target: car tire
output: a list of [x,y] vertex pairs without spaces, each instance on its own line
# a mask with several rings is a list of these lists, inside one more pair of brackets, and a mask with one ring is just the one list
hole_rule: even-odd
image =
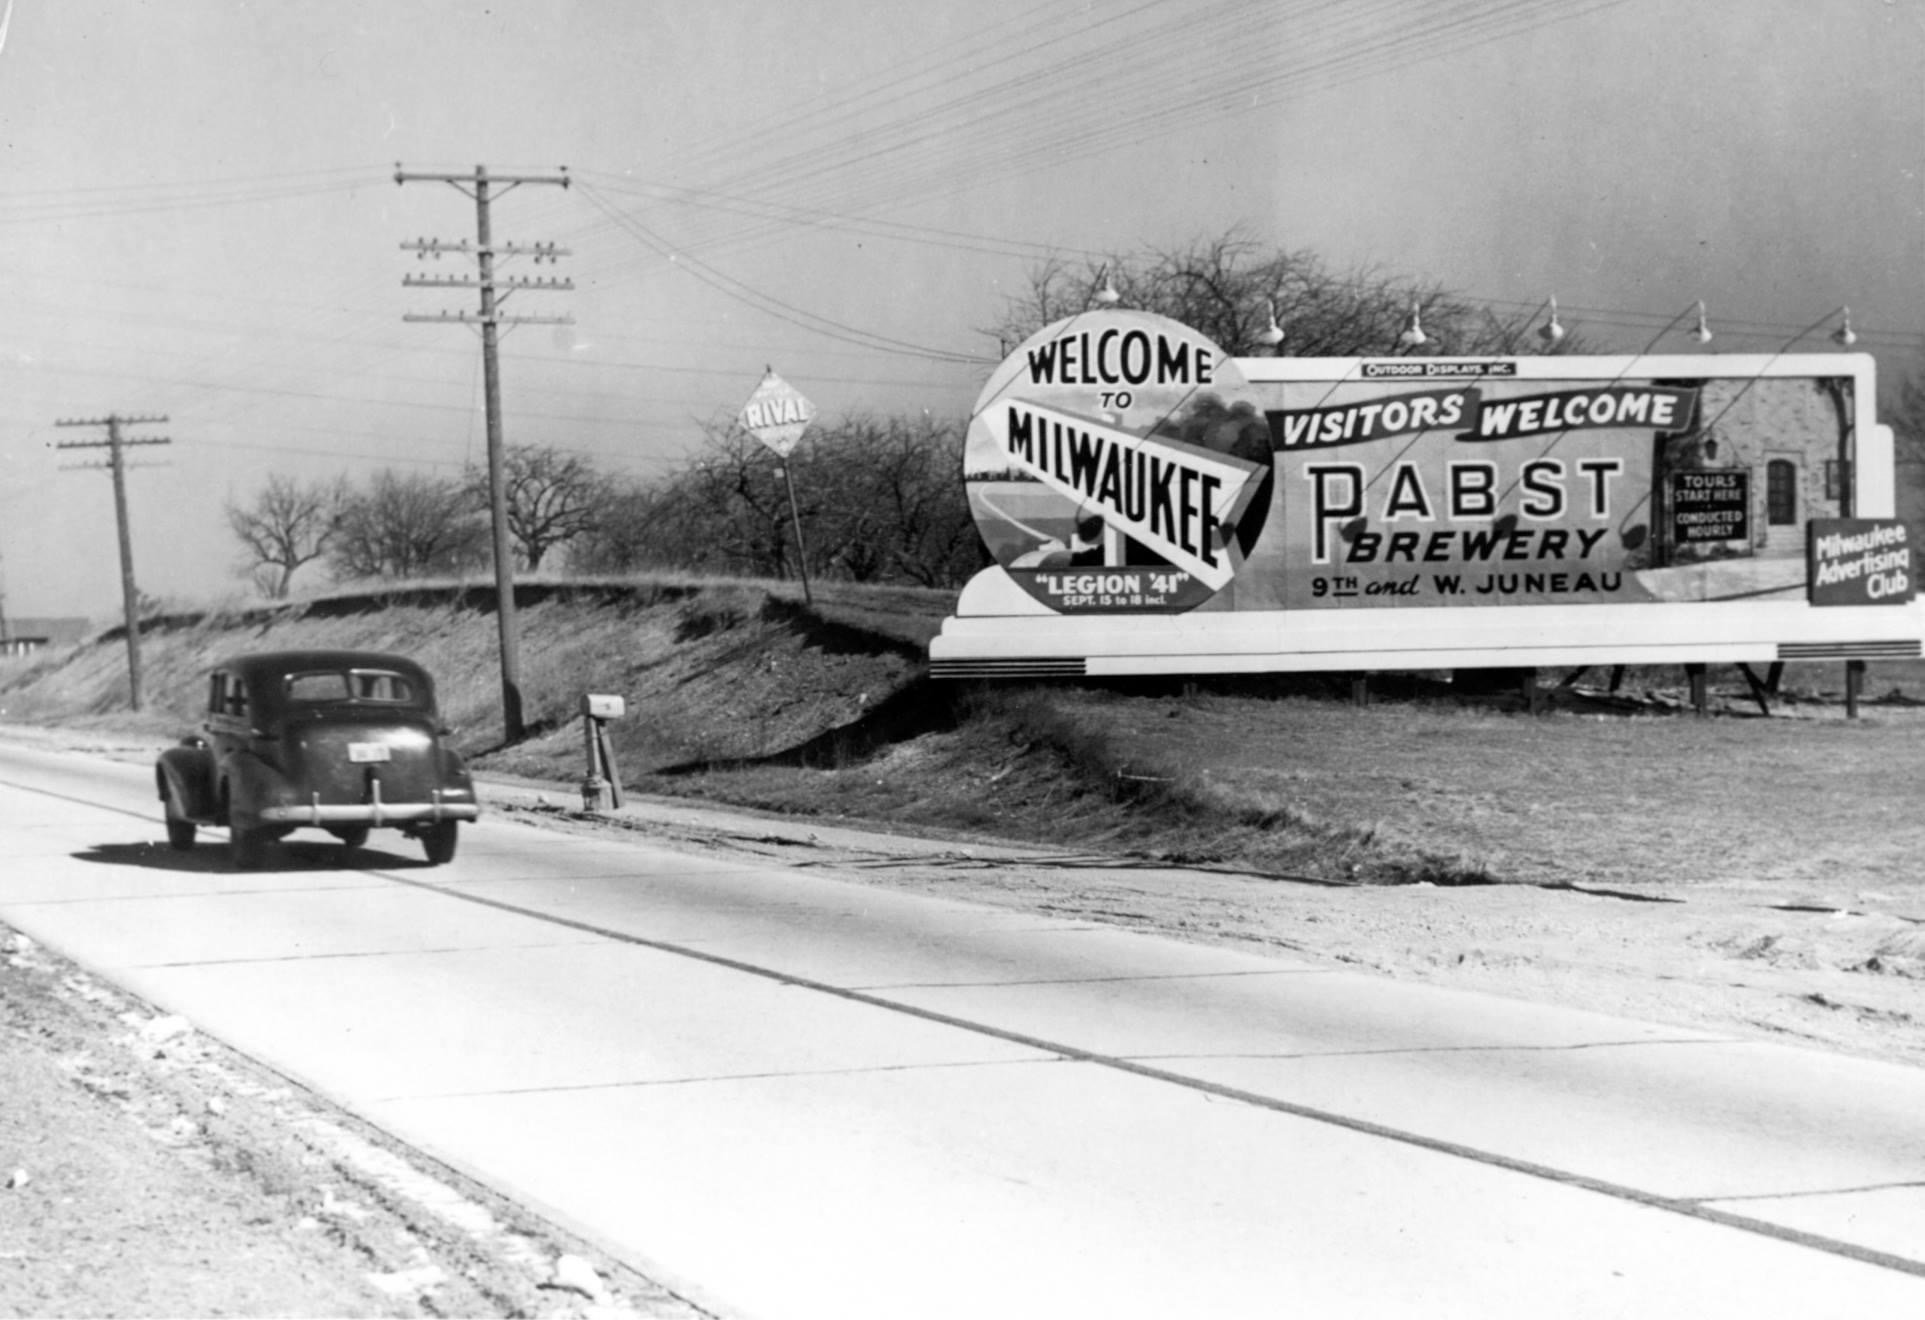
[[195,844],[197,833],[196,821],[175,816],[171,811],[166,814],[166,830],[170,847],[177,851],[191,850]]
[[229,856],[235,870],[257,870],[264,862],[270,835],[268,831],[260,827],[250,827],[232,822],[229,827]]
[[367,842],[370,835],[370,827],[362,825],[337,828],[333,832],[347,850],[361,849]]
[[458,821],[435,822],[424,827],[419,835],[429,865],[440,865],[450,862],[456,854],[458,838]]

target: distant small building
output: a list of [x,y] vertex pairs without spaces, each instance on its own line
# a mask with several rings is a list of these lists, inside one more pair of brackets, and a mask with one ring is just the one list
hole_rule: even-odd
[[28,655],[45,648],[77,644],[85,639],[92,630],[92,621],[84,617],[29,617],[9,616],[0,619],[0,657],[15,657]]

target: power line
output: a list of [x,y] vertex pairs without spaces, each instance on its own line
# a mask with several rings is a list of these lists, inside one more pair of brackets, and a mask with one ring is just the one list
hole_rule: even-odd
[[135,196],[119,202],[73,200],[66,203],[44,203],[34,206],[0,210],[0,225],[5,225],[129,216],[174,211],[190,211],[295,199],[331,193],[349,192],[370,186],[371,180],[361,179],[356,181],[246,189],[208,194],[177,194],[148,198]]
[[745,197],[710,188],[681,187],[638,180],[610,172],[582,169],[579,176],[602,177],[601,192],[653,199],[666,204],[722,212],[799,228],[829,229],[991,256],[1042,258],[1065,253],[1099,259],[1107,254],[1096,250],[1013,237],[991,235]]
[[[760,195],[781,195],[793,206],[833,192],[846,208],[899,204],[979,187],[986,173],[1006,176],[1073,156],[1082,160],[1121,142],[1168,134],[1205,120],[1240,115],[1315,88],[1372,77],[1598,11],[1624,1],[1505,0],[1495,4],[1410,7],[1396,4],[1286,5],[1264,10],[1274,29],[1289,32],[1290,47],[1280,51],[1225,22],[1211,23],[1192,13],[1146,29],[1120,32],[1105,44],[1081,44],[1071,55],[1043,66],[1032,64],[934,105],[917,104],[900,118],[801,151],[785,140],[780,159],[766,165],[751,152],[716,153],[732,167],[711,185],[753,184]],[[710,240],[705,251],[767,236],[767,225]]]
[[776,298],[722,272],[690,254],[678,250],[634,218],[625,214],[584,184],[583,194],[638,240],[717,291],[786,322],[880,352],[928,358],[937,361],[976,363],[991,361],[978,355],[922,346],[861,329],[806,310]]

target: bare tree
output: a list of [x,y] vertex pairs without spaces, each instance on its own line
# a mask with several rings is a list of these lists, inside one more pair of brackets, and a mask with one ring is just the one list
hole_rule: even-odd
[[977,534],[968,508],[962,478],[963,419],[937,420],[926,415],[920,419],[856,417],[829,429],[816,441],[823,501],[824,549],[828,566],[858,581],[906,581],[933,587],[959,585],[980,566]]
[[365,490],[351,491],[342,499],[337,529],[327,551],[331,570],[337,581],[370,578],[400,579],[458,572],[487,563],[489,544],[485,522],[462,483],[421,474],[400,474],[386,468],[374,474]]
[[[860,416],[813,428],[788,458],[812,578],[958,586],[980,566],[976,535],[960,478],[964,422],[925,417],[918,419]],[[583,545],[578,563],[605,572],[650,565],[778,578],[796,577],[796,545],[781,460],[725,417],[704,424],[704,444],[681,470],[650,486],[618,490],[609,497],[596,528]]]
[[[730,420],[705,423],[706,445],[673,482],[674,520],[662,529],[679,540],[687,566],[783,579],[798,576],[791,520],[779,459]],[[816,454],[806,443],[789,458],[799,496],[815,487]],[[815,520],[816,497],[806,497],[801,506],[805,531]]]
[[336,531],[336,521],[347,487],[340,477],[330,482],[301,483],[282,475],[271,475],[250,504],[243,506],[230,499],[224,506],[229,525],[248,555],[241,571],[270,599],[286,599],[293,575],[304,565],[324,557]]
[[[596,525],[605,480],[588,459],[546,446],[512,445],[503,452],[503,473],[509,534],[522,561],[530,571],[538,569],[549,552],[583,536]],[[464,479],[471,499],[484,510],[490,504],[489,475],[484,466],[470,466]]]
[[649,566],[778,578],[793,574],[793,543],[786,496],[775,456],[724,416],[700,424],[704,443],[680,468],[650,482],[611,482],[599,500],[593,526],[570,553],[573,564],[585,571],[615,573]]
[[611,478],[599,499],[594,523],[569,547],[570,564],[580,572],[614,574],[654,566],[668,566],[675,562],[663,540],[667,524],[673,520],[669,486],[664,483],[651,484],[629,479]]
[[1286,337],[1276,351],[1296,356],[1372,356],[1405,351],[1398,341],[1416,307],[1427,338],[1424,352],[1507,355],[1588,351],[1575,334],[1549,345],[1534,335],[1535,312],[1501,314],[1450,294],[1431,284],[1396,280],[1366,268],[1338,275],[1311,252],[1268,251],[1235,232],[1178,249],[1158,250],[1078,267],[1054,258],[1033,268],[1027,289],[1007,302],[1002,318],[988,330],[1008,352],[1042,327],[1098,305],[1095,297],[1107,284],[1120,294],[1120,306],[1156,312],[1195,328],[1233,356],[1258,356],[1271,351],[1259,337],[1268,329],[1272,308]]

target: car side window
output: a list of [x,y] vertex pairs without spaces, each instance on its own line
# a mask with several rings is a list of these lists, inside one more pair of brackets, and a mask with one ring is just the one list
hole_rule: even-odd
[[224,672],[217,672],[210,677],[208,706],[209,714],[244,716],[248,713],[247,697],[245,685],[239,676]]

